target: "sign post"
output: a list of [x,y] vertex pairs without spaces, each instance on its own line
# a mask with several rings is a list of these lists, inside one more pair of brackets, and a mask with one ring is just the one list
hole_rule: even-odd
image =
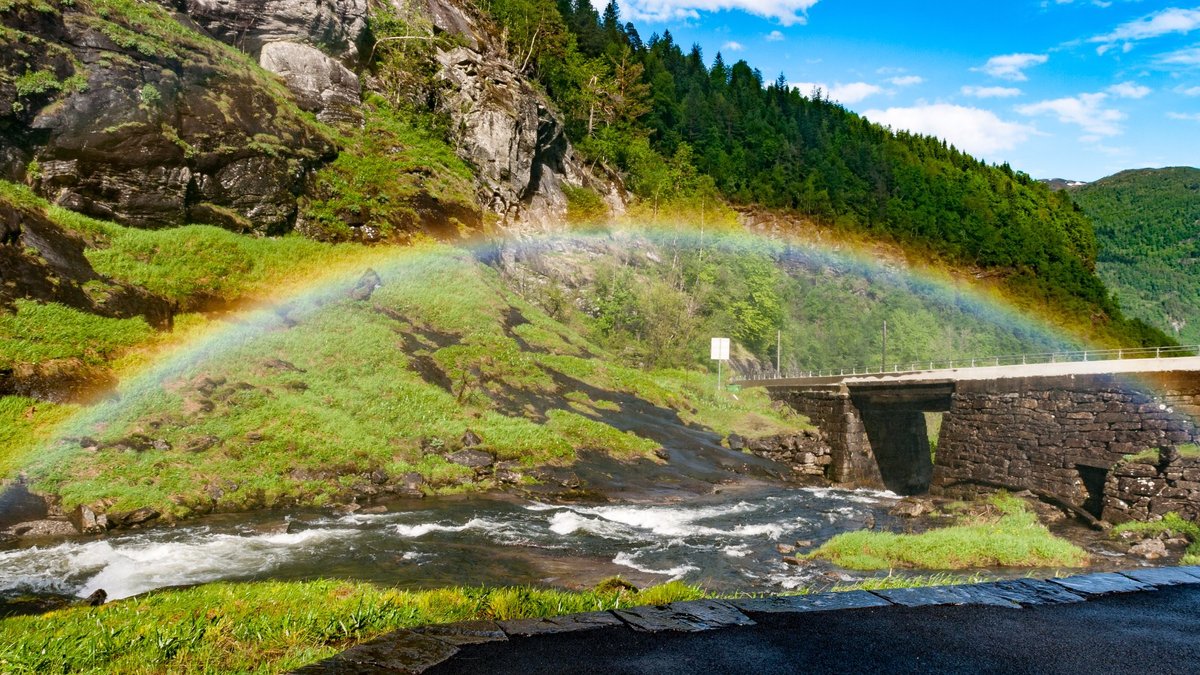
[[730,338],[711,338],[710,359],[718,361],[718,375],[716,389],[719,393],[722,387],[722,370],[723,362],[729,360],[730,356]]

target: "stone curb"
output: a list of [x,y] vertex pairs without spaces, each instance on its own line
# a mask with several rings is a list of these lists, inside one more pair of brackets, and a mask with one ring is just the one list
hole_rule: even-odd
[[327,660],[292,671],[298,675],[368,673],[421,673],[455,656],[460,646],[534,636],[621,627],[641,632],[693,632],[756,624],[752,615],[829,611],[896,606],[980,605],[1017,609],[1031,606],[1081,602],[1111,594],[1153,591],[1160,587],[1200,583],[1200,566],[1183,567],[1144,568],[1117,573],[1096,573],[1056,579],[1019,579],[963,585],[721,600],[700,600],[547,618],[505,621],[474,621],[398,630],[348,650]]

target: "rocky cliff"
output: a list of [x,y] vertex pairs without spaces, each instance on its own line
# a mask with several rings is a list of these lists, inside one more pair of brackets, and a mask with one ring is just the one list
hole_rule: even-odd
[[[440,85],[427,100],[397,102],[447,117],[447,139],[475,172],[475,204],[448,210],[415,208],[421,228],[451,212],[491,210],[503,225],[548,224],[560,221],[568,206],[562,185],[590,185],[621,203],[609,181],[596,180],[575,156],[551,105],[503,54],[494,29],[472,6],[448,0],[397,0],[392,8],[369,10],[366,0],[162,0],[161,4],[108,0],[80,3],[15,1],[0,6],[0,176],[29,183],[38,193],[69,209],[138,227],[155,228],[197,223],[262,234],[278,234],[294,228],[304,196],[314,190],[314,172],[347,150],[342,136],[363,124],[362,94],[388,88],[387,75],[376,68],[378,37],[372,29],[372,11],[400,17],[413,34],[384,37],[423,46],[405,53],[428,61]],[[419,205],[431,200],[418,194],[406,196]]]

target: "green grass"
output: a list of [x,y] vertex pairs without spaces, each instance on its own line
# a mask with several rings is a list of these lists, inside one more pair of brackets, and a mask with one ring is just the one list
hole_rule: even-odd
[[105,363],[120,352],[149,339],[153,331],[143,318],[115,319],[102,317],[54,303],[43,304],[26,300],[17,300],[15,314],[0,313],[0,369],[20,364],[35,364],[57,359],[76,358],[89,365],[99,365]]
[[104,248],[88,250],[87,254],[95,269],[102,274],[139,286],[180,303],[183,312],[198,308],[208,303],[274,294],[280,283],[298,284],[328,273],[329,268],[364,258],[361,247],[347,245],[333,246],[294,236],[271,239],[249,237],[210,226],[195,226],[151,231],[110,225],[105,228],[108,239]]
[[19,396],[0,397],[0,476],[13,476],[30,463],[39,445],[48,439],[56,426],[78,411],[78,406],[60,405]]
[[[515,460],[525,467],[571,464],[580,450],[598,450],[622,459],[654,460],[659,444],[607,424],[604,418],[622,405],[639,401],[682,412],[684,419],[720,429],[746,415],[762,430],[799,429],[804,420],[773,410],[763,393],[740,400],[713,392],[703,374],[684,371],[643,371],[614,365],[612,356],[511,294],[492,270],[450,246],[425,246],[372,262],[384,282],[368,302],[345,297],[361,270],[290,302],[286,312],[247,313],[178,328],[184,336],[194,332],[196,352],[185,352],[171,371],[151,378],[126,377],[119,400],[98,404],[63,427],[58,439],[21,453],[35,488],[61,495],[66,505],[106,503],[111,511],[153,506],[169,517],[189,517],[215,508],[228,511],[296,505],[322,505],[349,499],[379,469],[393,477],[416,471],[424,477],[431,492],[457,492],[497,487],[493,480],[445,460],[469,429],[498,460]],[[576,386],[556,381],[565,374],[591,387],[597,398],[587,406],[568,398]],[[446,390],[414,368],[421,358],[441,368],[451,386]],[[252,240],[255,246],[279,247],[263,259],[295,250],[293,240]],[[170,364],[148,348],[122,358],[125,362]],[[239,268],[229,275],[249,287],[270,275]],[[121,449],[120,444],[141,433],[161,446]],[[93,438],[102,445],[96,452],[80,447],[77,437]],[[196,383],[206,377],[222,383],[206,393]],[[180,255],[185,261],[210,255],[199,249]],[[509,329],[514,311],[529,322]],[[198,452],[189,450],[209,437],[217,440]],[[520,343],[509,333],[528,325]],[[293,364],[294,370],[269,366],[279,360]],[[225,234],[207,229],[219,243]]]
[[[1123,456],[1123,460],[1130,463],[1135,463],[1158,464],[1161,460],[1160,448],[1148,448],[1137,453]],[[1188,458],[1200,458],[1200,445],[1192,444],[1183,444],[1175,447],[1181,457]]]
[[[337,241],[355,238],[350,225],[375,227],[381,239],[405,240],[428,224],[420,200],[451,207],[464,214],[476,212],[472,170],[443,138],[431,128],[432,122],[424,117],[399,111],[379,96],[371,96],[364,102],[365,126],[348,131],[342,140],[343,152],[332,163],[315,173],[313,197],[301,201],[301,230],[323,240]],[[466,235],[466,223],[435,223],[440,226],[454,225]]]
[[1110,533],[1114,538],[1125,532],[1134,532],[1147,537],[1154,537],[1162,535],[1185,537],[1191,542],[1180,563],[1184,565],[1200,565],[1200,524],[1184,519],[1175,512],[1167,513],[1160,521],[1132,521],[1120,524],[1114,527]]
[[837,535],[805,557],[809,559],[825,559],[843,568],[861,570],[876,570],[898,568],[914,568],[934,570],[957,570],[990,567],[1081,567],[1087,565],[1087,555],[1082,549],[1051,534],[1023,504],[1018,498],[1001,494],[990,500],[995,512],[966,516],[960,524],[917,534],[899,534],[888,532],[860,531]]
[[676,582],[635,592],[569,591],[526,588],[453,588],[424,591],[403,591],[344,581],[217,583],[184,590],[165,590],[95,608],[73,608],[35,616],[0,619],[0,671],[8,673],[98,671],[118,673],[238,672],[278,673],[326,658],[354,644],[392,630],[423,625],[481,619],[503,620],[541,617],[702,598],[705,594],[699,589]]

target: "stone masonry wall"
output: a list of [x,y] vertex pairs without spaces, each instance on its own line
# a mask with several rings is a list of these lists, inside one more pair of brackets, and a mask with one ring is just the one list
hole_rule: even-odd
[[748,439],[732,433],[725,441],[731,449],[739,451],[745,450],[754,454],[789,466],[795,476],[826,476],[828,467],[833,463],[832,450],[820,432],[814,430],[796,434],[778,435]]
[[785,402],[798,412],[808,417],[818,429],[821,436],[829,448],[830,460],[825,469],[825,476],[833,482],[850,483],[866,487],[883,487],[882,480],[878,466],[873,458],[863,422],[848,393],[844,390],[832,388],[825,391],[785,392],[773,393],[774,397]]
[[1194,442],[1198,429],[1185,412],[1193,412],[1200,401],[1200,379],[1191,374],[1162,374],[1152,382],[1134,384],[1109,376],[1087,376],[1035,379],[1005,383],[1001,394],[997,382],[960,382],[943,421],[933,478],[935,491],[974,481],[999,483],[1051,493],[1098,513],[1103,502],[1103,483],[1108,470],[1128,455],[1159,446]]
[[1160,458],[1160,462],[1132,461],[1118,463],[1109,474],[1105,485],[1103,516],[1104,520],[1115,523],[1132,520],[1145,521],[1173,512],[1193,521],[1200,520],[1200,458],[1183,458],[1176,455]]

